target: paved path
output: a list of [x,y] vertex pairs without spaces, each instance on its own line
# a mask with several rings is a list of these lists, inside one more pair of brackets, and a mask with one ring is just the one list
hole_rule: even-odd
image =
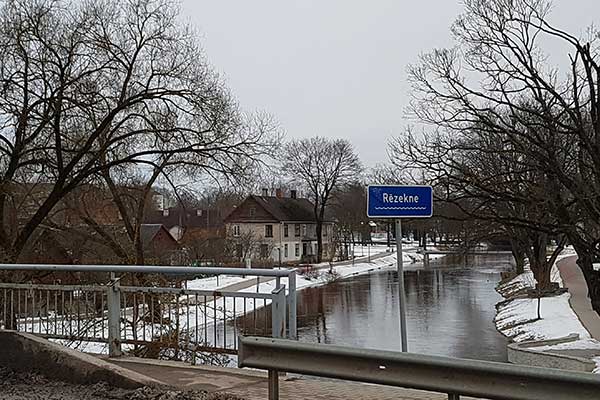
[[[266,374],[259,371],[240,370],[233,368],[224,368],[205,366],[190,366],[183,363],[130,358],[118,360],[108,360],[113,363],[153,378],[179,389],[187,389],[206,390],[210,392],[223,392],[234,394],[247,400],[263,400],[268,398],[268,394]],[[347,399],[354,400],[438,400],[447,399],[447,395],[378,385],[363,384],[351,382],[330,380],[321,380],[302,378],[290,378],[280,377],[280,398],[288,400],[343,400]],[[460,399],[469,399],[464,396]]]
[[600,340],[600,317],[593,309],[588,294],[588,289],[583,274],[580,269],[576,264],[577,256],[572,256],[559,261],[557,265],[565,287],[567,287],[571,295],[570,302],[572,308],[583,325],[594,339]]

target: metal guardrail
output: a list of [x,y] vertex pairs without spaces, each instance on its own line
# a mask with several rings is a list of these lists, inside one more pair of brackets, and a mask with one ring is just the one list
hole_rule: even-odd
[[[0,283],[0,329],[13,329],[67,342],[87,342],[108,343],[109,356],[120,356],[124,344],[131,349],[153,353],[168,351],[170,357],[179,359],[203,352],[237,354],[237,337],[241,334],[296,338],[296,270],[261,270],[222,268],[85,265],[60,265],[0,264],[0,270],[27,271],[110,272],[108,284],[76,285],[17,283]],[[274,281],[276,289],[261,292],[247,291],[196,290],[177,287],[123,286],[117,274],[126,272],[158,274],[220,274],[244,276],[256,276],[259,284],[262,276]],[[287,278],[288,292],[282,282],[282,278]]]
[[449,400],[458,400],[462,395],[495,400],[596,400],[600,398],[600,377],[593,374],[492,362],[459,359],[416,354],[352,348],[320,344],[299,343],[294,341],[253,337],[240,337],[239,344],[238,366],[269,370],[269,400],[279,399],[278,371],[378,384],[443,393],[447,394]]

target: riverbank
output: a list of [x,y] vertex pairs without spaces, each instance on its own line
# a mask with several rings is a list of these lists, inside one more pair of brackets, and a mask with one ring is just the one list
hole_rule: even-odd
[[[495,322],[497,329],[510,340],[517,343],[529,341],[542,341],[562,339],[573,334],[578,335],[579,339],[553,345],[531,348],[531,350],[543,352],[570,352],[587,354],[589,359],[595,362],[598,367],[593,371],[600,374],[600,357],[596,356],[600,349],[600,341],[594,339],[572,306],[572,298],[571,287],[566,285],[562,275],[573,273],[573,268],[578,268],[574,262],[576,256],[572,250],[566,250],[552,267],[551,275],[552,281],[558,283],[560,287],[570,290],[557,296],[539,298],[540,318],[538,318],[538,299],[527,297],[526,290],[535,288],[535,280],[531,271],[526,267],[525,272],[511,279],[501,282],[496,289],[505,299],[496,305],[497,311]],[[595,314],[587,317],[596,319],[596,323],[600,324],[600,318]],[[567,262],[569,263],[559,270],[558,264]],[[574,286],[575,282],[571,278],[570,283]],[[577,293],[576,297],[581,297],[582,293]]]

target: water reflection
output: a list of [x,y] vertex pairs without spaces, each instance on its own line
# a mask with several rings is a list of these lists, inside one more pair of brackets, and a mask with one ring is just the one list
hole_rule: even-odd
[[[506,361],[506,339],[497,332],[493,323],[495,304],[501,299],[494,289],[500,278],[500,272],[509,268],[506,258],[477,257],[470,259],[468,265],[450,260],[424,268],[420,266],[408,266],[404,276],[407,295],[407,322],[409,351],[430,354],[497,361]],[[375,349],[400,350],[397,291],[397,273],[393,271],[383,271],[340,281],[323,287],[311,288],[301,291],[298,300],[298,331],[300,340]]]

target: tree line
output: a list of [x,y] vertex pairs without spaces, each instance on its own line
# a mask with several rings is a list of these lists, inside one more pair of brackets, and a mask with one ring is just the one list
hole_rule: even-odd
[[[209,64],[192,27],[182,21],[179,6],[171,0],[117,0],[72,2],[57,0],[7,0],[0,5],[0,226],[0,253],[4,262],[18,262],[35,244],[40,235],[49,230],[66,231],[70,229],[64,220],[64,208],[69,208],[89,227],[94,239],[107,244],[117,255],[132,262],[143,263],[140,228],[152,188],[158,182],[175,189],[207,179],[242,182],[252,177],[280,139],[279,127],[267,114],[245,114],[219,76]],[[117,209],[128,239],[125,245],[86,208],[86,200],[93,201],[99,192],[109,194]]]
[[[438,49],[422,55],[417,63],[409,67],[409,77],[412,87],[411,114],[423,129],[411,128],[391,142],[390,151],[392,162],[412,175],[415,180],[434,185],[436,201],[454,206],[459,212],[458,219],[480,221],[504,233],[510,238],[515,257],[521,266],[526,256],[541,290],[551,289],[550,268],[567,242],[573,246],[578,256],[577,263],[585,277],[594,309],[600,312],[600,272],[594,270],[593,261],[599,256],[600,228],[600,71],[598,51],[599,32],[591,27],[585,37],[577,37],[550,23],[551,2],[544,0],[464,0],[464,11],[450,29],[457,45],[447,49]],[[545,48],[548,43],[567,49],[559,61],[568,68],[554,67]],[[547,249],[552,242],[554,250],[548,254]]]

